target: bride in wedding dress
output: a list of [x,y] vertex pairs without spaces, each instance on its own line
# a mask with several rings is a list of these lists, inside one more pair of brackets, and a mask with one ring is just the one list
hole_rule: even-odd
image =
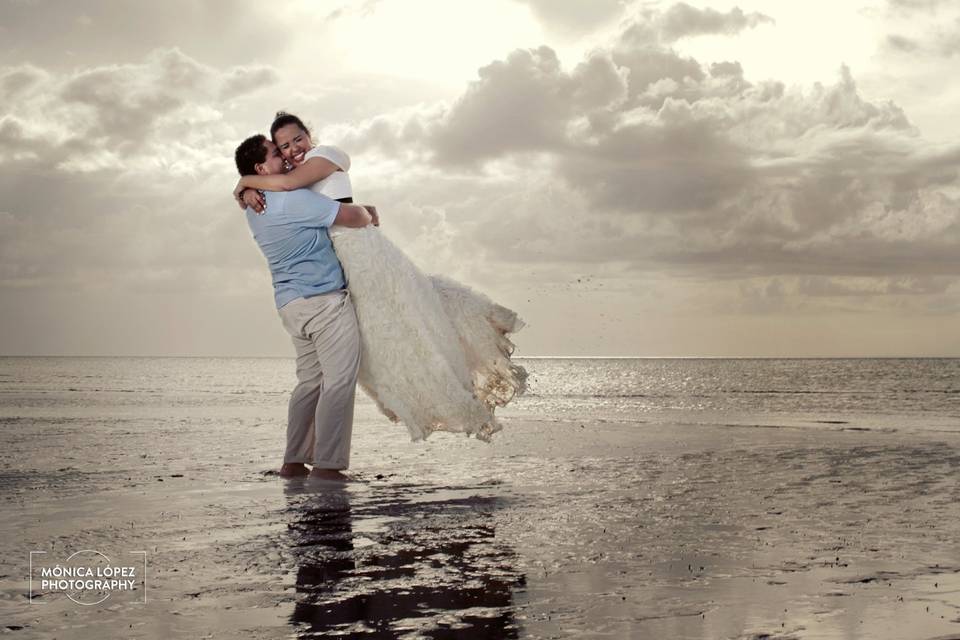
[[[509,360],[514,346],[506,336],[524,327],[517,314],[462,284],[441,276],[426,276],[374,225],[358,229],[335,226],[328,231],[344,272],[356,310],[361,336],[361,362],[358,383],[389,419],[405,423],[413,440],[422,440],[435,431],[464,432],[485,441],[502,428],[493,411],[525,391],[526,371]],[[234,193],[243,206],[263,211],[263,198],[256,190],[279,191],[306,187],[340,202],[352,202],[349,156],[334,146],[313,146],[309,131],[298,117],[280,111],[271,127],[271,135],[292,168],[287,174],[243,176]]]

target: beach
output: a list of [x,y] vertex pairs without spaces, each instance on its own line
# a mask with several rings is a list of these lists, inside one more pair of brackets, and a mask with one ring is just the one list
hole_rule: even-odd
[[[283,440],[284,396],[279,382],[254,400],[235,383],[206,394],[111,388],[100,372],[98,387],[52,393],[39,383],[7,385],[3,413],[2,629],[16,638],[811,638],[960,638],[960,441],[949,405],[924,422],[932,428],[895,428],[896,416],[870,418],[803,419],[794,412],[780,420],[672,420],[676,412],[619,420],[595,408],[579,416],[558,410],[546,416],[538,404],[504,413],[504,428],[490,444],[442,432],[418,444],[364,401],[358,402],[351,469],[356,481],[342,489],[276,476]],[[38,591],[30,581],[31,551],[53,559],[79,550],[96,550],[112,559],[135,558],[146,563],[136,592],[114,593],[99,605],[78,604],[62,593]],[[152,382],[173,364],[153,364]]]

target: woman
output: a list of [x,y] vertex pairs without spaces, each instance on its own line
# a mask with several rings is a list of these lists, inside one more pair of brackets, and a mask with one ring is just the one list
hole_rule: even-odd
[[[362,229],[330,228],[330,235],[343,268],[356,309],[361,333],[361,356],[360,385],[390,420],[403,420],[414,440],[419,440],[438,430],[464,432],[485,440],[502,428],[492,411],[525,390],[526,371],[509,360],[514,347],[505,335],[519,330],[524,325],[515,313],[461,284],[442,277],[427,277],[373,225]],[[248,205],[262,212],[263,200],[255,190],[288,190],[307,187],[334,199],[352,202],[348,156],[337,148],[314,146],[307,128],[298,117],[280,111],[271,127],[271,136],[293,169],[284,175],[244,175],[234,192],[244,208]]]

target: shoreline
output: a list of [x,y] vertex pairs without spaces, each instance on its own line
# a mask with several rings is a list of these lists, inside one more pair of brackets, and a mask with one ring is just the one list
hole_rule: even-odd
[[[509,420],[490,446],[446,433],[419,444],[405,442],[395,425],[358,424],[352,469],[363,481],[339,491],[275,477],[267,453],[219,463],[201,456],[157,473],[168,461],[143,458],[143,467],[117,487],[118,474],[68,472],[70,482],[20,486],[7,500],[2,577],[6,618],[22,638],[284,637],[337,630],[346,638],[380,636],[473,637],[804,638],[934,638],[960,632],[960,491],[954,482],[960,463],[960,437],[951,434],[646,425]],[[86,547],[117,553],[147,549],[147,604],[117,601],[108,607],[83,607],[52,593],[41,609],[24,601],[26,547],[49,550]]]

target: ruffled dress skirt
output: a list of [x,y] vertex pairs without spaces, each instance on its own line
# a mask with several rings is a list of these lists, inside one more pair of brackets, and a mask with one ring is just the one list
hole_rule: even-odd
[[333,227],[329,232],[343,269],[358,317],[361,337],[361,365],[358,383],[389,419],[405,424],[413,440],[422,440],[435,431],[462,432],[486,441],[502,428],[493,411],[525,391],[527,372],[510,360],[514,346],[506,336],[524,327],[517,314],[464,285],[444,277],[424,275],[378,228],[371,226],[360,229]]

